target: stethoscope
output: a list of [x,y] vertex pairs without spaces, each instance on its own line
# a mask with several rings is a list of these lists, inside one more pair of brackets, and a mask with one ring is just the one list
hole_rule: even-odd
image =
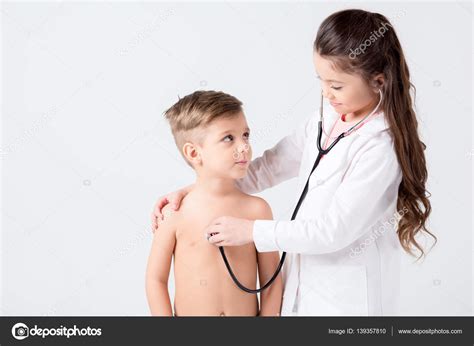
[[[318,165],[322,157],[330,152],[331,149],[343,138],[347,136],[358,128],[363,122],[374,114],[381,104],[383,97],[382,90],[378,90],[380,97],[379,102],[372,112],[347,130],[336,137],[331,137],[324,131],[328,138],[336,138],[329,147],[325,149],[322,148],[321,143],[322,133],[324,128],[323,123],[324,122],[323,115],[323,101],[324,99],[323,92],[321,92],[321,99],[319,111],[320,115],[320,119],[318,123],[318,132],[317,141],[318,155],[314,163],[303,190],[292,215],[291,220],[295,220],[297,214],[303,201],[307,194],[309,186],[309,181],[312,174]],[[286,252],[282,252],[282,256],[276,271],[267,283],[258,289],[250,289],[242,285],[238,280],[233,272],[225,254],[223,246],[220,246],[219,249],[226,267],[235,284],[242,290],[248,293],[256,294],[264,290],[270,286],[279,274],[286,258]]]

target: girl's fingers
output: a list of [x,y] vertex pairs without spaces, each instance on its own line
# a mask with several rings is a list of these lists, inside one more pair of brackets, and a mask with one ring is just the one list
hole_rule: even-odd
[[153,234],[158,227],[158,225],[156,217],[154,213],[152,212],[151,216],[152,228],[152,229]]
[[152,229],[153,233],[159,226],[160,221],[163,220],[163,215],[161,211],[164,206],[169,203],[168,199],[165,197],[159,199],[157,203],[156,203],[151,216]]
[[179,209],[181,202],[185,195],[184,193],[180,192],[179,192],[170,197],[170,202],[171,206],[175,211]]
[[209,225],[204,231],[204,235],[207,240],[210,240],[210,238],[219,234],[219,233],[215,226],[213,225]]
[[172,209],[176,211],[180,208],[181,203],[184,197],[189,193],[189,189],[187,188],[183,188],[173,193],[168,196],[168,200],[171,205]]
[[162,214],[162,210],[167,204],[171,204],[172,209],[177,210],[179,209],[182,200],[188,191],[180,190],[179,191],[164,197],[160,198],[155,205],[151,218],[151,225],[153,233],[157,228],[159,228],[160,223],[164,220],[164,215]]
[[161,211],[164,206],[169,203],[169,201],[167,197],[162,197],[156,204],[154,210],[154,214],[155,214],[157,218],[162,218],[163,216]]
[[208,238],[218,234],[223,235],[222,230],[223,232],[223,228],[219,225],[217,225],[211,224],[206,228],[204,233],[205,233],[206,238]]
[[224,241],[224,238],[222,234],[214,234],[216,235],[212,235],[209,239],[209,242],[212,244],[217,244]]
[[174,211],[177,211],[179,208],[179,204],[180,204],[178,200],[177,201],[177,197],[171,197],[169,202],[171,207]]

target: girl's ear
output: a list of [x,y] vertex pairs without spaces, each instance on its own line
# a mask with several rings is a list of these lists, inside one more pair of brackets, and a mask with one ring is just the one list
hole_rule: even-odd
[[375,93],[378,93],[379,89],[383,89],[382,88],[385,82],[385,79],[383,73],[381,73],[375,76],[374,77],[372,81],[372,86]]
[[199,164],[201,163],[201,155],[196,145],[190,142],[188,142],[183,145],[183,154],[187,161],[194,167]]

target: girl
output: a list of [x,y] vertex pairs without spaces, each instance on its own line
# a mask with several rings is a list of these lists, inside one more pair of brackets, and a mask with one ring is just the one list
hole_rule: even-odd
[[[420,141],[410,90],[413,86],[401,46],[393,27],[384,15],[360,10],[344,10],[331,15],[322,22],[314,42],[314,65],[322,86],[322,95],[330,102],[335,112],[321,121],[323,150],[338,142],[319,158],[317,145],[319,124],[317,118],[312,118],[303,126],[252,162],[247,176],[239,182],[239,188],[248,193],[256,193],[293,177],[299,176],[299,191],[305,191],[306,196],[293,221],[246,220],[224,216],[213,221],[205,231],[210,243],[220,246],[237,246],[253,242],[259,252],[284,251],[289,253],[283,269],[284,291],[281,315],[395,315],[399,290],[399,258],[401,248],[415,256],[417,251],[420,258],[426,253],[414,237],[421,231],[434,236],[425,226],[431,209],[426,189],[427,171],[424,153],[425,145]],[[161,208],[170,201],[177,208],[191,186],[159,199],[152,217],[154,230],[158,220],[162,219]],[[320,161],[313,173],[312,168],[317,156]]]

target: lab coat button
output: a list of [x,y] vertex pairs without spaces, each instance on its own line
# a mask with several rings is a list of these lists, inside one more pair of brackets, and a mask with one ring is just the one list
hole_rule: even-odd
[[319,186],[324,184],[324,180],[319,179],[316,181],[316,185]]

